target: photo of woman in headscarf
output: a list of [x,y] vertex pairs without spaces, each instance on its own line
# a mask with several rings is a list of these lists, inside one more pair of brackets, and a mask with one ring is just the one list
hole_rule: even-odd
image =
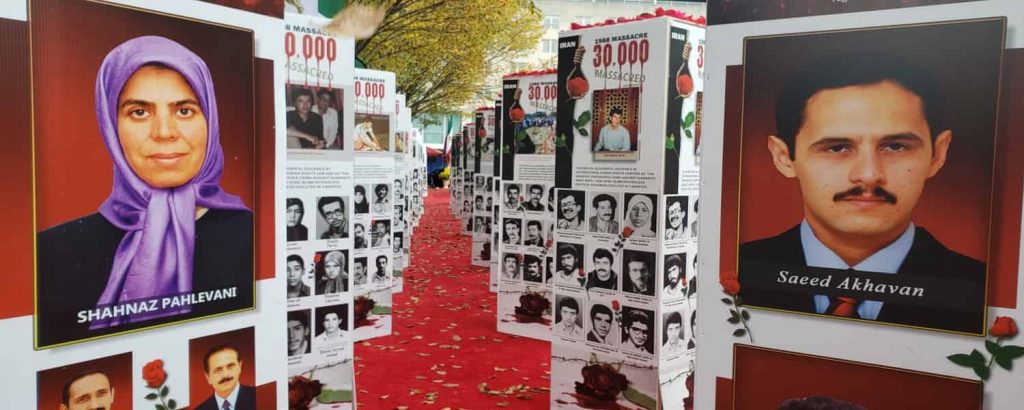
[[[164,37],[144,36],[131,39],[112,49],[103,60],[95,81],[95,111],[99,129],[113,165],[112,191],[95,213],[43,230],[37,236],[37,345],[45,346],[173,321],[253,307],[253,213],[241,199],[220,187],[224,166],[216,98],[210,70],[202,59],[183,45]],[[168,297],[187,302],[202,293],[203,303],[145,303]]]
[[647,194],[630,194],[626,193],[625,197],[627,204],[625,218],[625,225],[632,228],[633,231],[632,236],[647,238],[654,238],[656,235],[656,207],[653,195]]
[[346,268],[347,258],[344,252],[336,250],[335,251],[321,252],[315,255],[319,257],[315,264],[316,284],[316,295],[332,294],[346,292],[348,288],[348,274]]

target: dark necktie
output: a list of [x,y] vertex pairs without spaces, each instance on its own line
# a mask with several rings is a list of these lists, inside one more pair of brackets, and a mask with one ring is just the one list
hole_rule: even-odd
[[232,408],[231,404],[227,401],[226,400],[223,402],[222,409],[225,410],[231,410]]
[[829,307],[826,311],[826,313],[836,316],[851,318],[859,318],[857,308],[859,301],[855,299],[847,297],[834,297]]

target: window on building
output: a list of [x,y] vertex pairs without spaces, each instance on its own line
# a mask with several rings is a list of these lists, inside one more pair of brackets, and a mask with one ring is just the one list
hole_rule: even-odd
[[542,39],[542,53],[557,53],[557,39]]
[[542,26],[546,29],[552,29],[556,30],[559,29],[559,16],[545,16],[542,22]]
[[583,25],[588,25],[593,23],[593,17],[589,16],[579,16],[575,19],[577,23]]

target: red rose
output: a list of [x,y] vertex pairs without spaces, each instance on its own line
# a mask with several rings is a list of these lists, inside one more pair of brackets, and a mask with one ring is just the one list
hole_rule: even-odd
[[515,123],[522,122],[525,117],[525,111],[521,108],[514,108],[509,111],[509,118]]
[[375,305],[375,301],[365,296],[357,296],[354,301],[354,314],[356,323],[365,322],[369,313],[371,312]]
[[721,274],[720,283],[725,293],[731,296],[737,296],[741,290],[741,286],[739,282],[735,272],[726,272]]
[[167,375],[163,368],[163,361],[159,359],[150,362],[145,365],[142,370],[142,377],[146,383],[147,387],[154,388],[158,388],[166,381]]
[[319,264],[321,261],[323,256],[322,253],[318,252],[314,254],[314,262],[315,264]]
[[1013,318],[1001,316],[997,317],[989,332],[992,336],[1000,338],[1012,337],[1018,334],[1018,328]]
[[515,314],[521,316],[533,318],[541,318],[545,312],[550,308],[550,302],[547,298],[540,294],[532,292],[526,292],[519,297],[520,306],[515,307]]
[[607,402],[615,402],[616,396],[627,389],[630,383],[626,376],[622,374],[611,365],[604,363],[592,364],[583,367],[581,371],[584,381],[583,383],[576,382],[575,389],[577,393],[599,400]]
[[619,301],[617,300],[613,300],[612,302],[612,306],[613,310],[618,311],[620,310],[621,306]]
[[624,238],[628,238],[633,234],[634,230],[632,227],[631,227],[628,226],[623,229],[622,235]]
[[578,268],[578,276],[583,277],[585,276],[585,272],[583,268]]
[[681,75],[676,77],[676,82],[677,92],[682,96],[687,96],[691,95],[694,89],[694,82],[692,77],[688,75]]
[[685,387],[687,392],[687,396],[684,400],[684,410],[693,410],[694,392],[694,373],[690,373],[685,380]]
[[320,395],[323,387],[322,383],[316,380],[311,380],[303,376],[294,376],[289,381],[289,409],[300,410],[307,410],[312,400]]
[[550,239],[548,239],[545,243],[545,247],[550,248],[552,245],[553,241]]
[[567,89],[569,94],[571,98],[577,99],[582,97],[588,92],[589,88],[589,84],[585,77],[576,77],[571,79],[567,83]]
[[481,129],[477,131],[477,134],[479,138],[483,138],[486,137],[486,131],[485,129]]

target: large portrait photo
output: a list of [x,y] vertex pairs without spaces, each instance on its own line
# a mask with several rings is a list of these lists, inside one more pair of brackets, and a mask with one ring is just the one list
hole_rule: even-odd
[[[253,308],[254,256],[255,128],[254,124],[253,33],[249,31],[94,2],[34,2],[29,3],[33,19],[64,22],[60,31],[32,24],[33,91],[36,270],[35,304],[36,348],[45,348],[130,331]],[[96,30],[97,24],[119,27],[115,30]]]
[[857,321],[978,335],[984,332],[997,105],[1005,30],[1004,18],[766,37],[746,38],[745,50],[739,202],[738,275],[739,295],[747,306]]
[[634,161],[639,159],[639,104],[640,96],[639,87],[604,90],[594,90],[593,95],[593,115],[591,139],[591,145],[595,160],[630,160]]

